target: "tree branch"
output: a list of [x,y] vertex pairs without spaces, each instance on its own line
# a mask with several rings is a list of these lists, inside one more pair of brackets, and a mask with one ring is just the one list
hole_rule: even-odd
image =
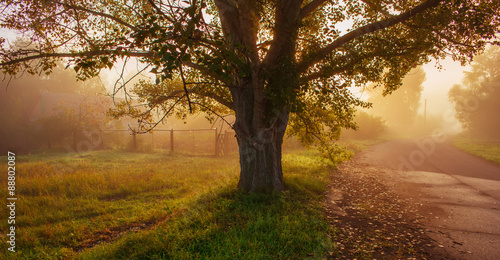
[[[185,95],[187,99],[190,113],[192,113],[192,109],[191,102],[189,95],[189,92],[186,85],[186,81],[184,75],[183,69],[183,65],[181,63],[179,66],[179,70],[183,85],[183,88],[185,92]],[[182,63],[182,61],[179,62]]]
[[110,19],[118,23],[135,31],[137,31],[137,27],[134,26],[116,17],[109,14],[92,10],[80,6],[64,3],[63,3],[56,1],[52,1],[53,3],[58,4],[67,8],[87,12],[92,14]]
[[202,92],[204,93],[199,93],[199,95],[203,95],[204,96],[212,99],[216,101],[222,105],[223,105],[228,108],[234,111],[234,104],[225,100],[220,96],[215,94],[216,93],[208,92]]
[[148,0],[148,3],[161,15],[170,22],[174,22],[174,20],[170,17],[165,14],[158,5],[155,4],[153,0]]
[[[225,100],[221,97],[211,92],[207,93],[205,92],[197,91],[197,86],[184,90],[186,89],[182,89],[174,90],[171,92],[166,96],[160,99],[160,101],[165,101],[172,98],[177,97],[179,97],[176,95],[183,93],[182,97],[186,96],[186,93],[191,93],[202,96],[210,98],[214,100],[232,110],[234,110],[234,105],[231,103]],[[188,84],[198,84],[196,83],[185,83]],[[193,101],[189,101],[193,104],[196,103]]]
[[109,55],[113,54],[126,56],[133,57],[153,57],[155,53],[147,52],[131,52],[115,50],[100,50],[98,51],[94,51],[75,53],[42,53],[35,55],[28,56],[20,58],[13,59],[0,63],[0,66],[5,66],[14,65],[14,64],[37,59],[50,58],[66,58],[87,57],[96,56]]
[[329,0],[313,0],[302,8],[301,7],[300,13],[300,17],[301,19],[306,17],[316,10],[316,9],[324,3],[328,1]]
[[383,15],[387,18],[388,17],[393,17],[392,13],[391,15],[387,10],[385,10],[379,6],[378,6],[370,1],[371,0],[360,0],[363,2],[367,5],[374,10],[375,10]]
[[[153,129],[168,116],[168,115],[182,99],[184,96],[183,94],[180,98],[179,96],[178,98],[174,103],[164,114],[162,118],[155,123],[148,123],[146,122],[150,127],[144,131],[137,131],[131,130],[133,131],[140,134],[149,132]],[[152,108],[145,113],[147,113],[151,112],[153,108]],[[140,124],[141,123],[143,122],[141,118]]]
[[190,61],[183,61],[182,64],[192,68],[207,76],[209,76],[224,83],[224,84],[229,85],[229,83],[221,77],[212,71],[209,70],[198,64],[194,63]]
[[[195,104],[206,109],[215,115],[222,120],[232,129],[234,129],[234,124],[229,123],[228,121],[223,118],[225,117],[218,114],[218,113],[209,107],[200,103],[196,102],[193,102],[193,104]],[[215,122],[214,123],[215,125]]]
[[275,66],[276,61],[285,59],[293,55],[297,28],[297,24],[299,20],[299,13],[302,0],[296,0],[288,1],[282,0],[277,3],[275,19],[276,20],[275,24],[273,40],[265,58],[263,62],[267,66]]
[[428,0],[423,3],[414,7],[410,10],[396,16],[390,17],[381,21],[376,22],[368,24],[350,32],[338,38],[332,43],[315,53],[298,64],[298,69],[300,72],[304,72],[310,67],[324,59],[328,55],[341,46],[346,43],[360,37],[398,24],[408,20],[417,15],[431,8],[439,5],[443,0]]
[[375,55],[371,56],[365,55],[366,56],[361,56],[345,65],[339,67],[333,68],[330,67],[321,69],[319,71],[311,73],[300,78],[300,83],[305,83],[319,78],[330,77],[351,69],[355,64],[359,63],[364,60],[377,57],[388,57],[386,56],[395,57],[402,56],[411,54],[413,52],[419,50],[416,48],[409,48],[393,53],[389,53],[382,55]]

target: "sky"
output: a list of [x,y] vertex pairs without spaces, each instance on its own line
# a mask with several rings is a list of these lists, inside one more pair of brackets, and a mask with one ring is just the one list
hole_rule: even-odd
[[424,107],[426,107],[427,112],[427,116],[436,116],[443,119],[443,131],[450,133],[459,133],[462,129],[461,125],[454,116],[455,112],[451,103],[448,98],[448,92],[455,84],[461,84],[463,78],[464,72],[470,69],[469,65],[461,66],[460,62],[454,61],[450,58],[439,61],[443,68],[441,69],[436,68],[436,62],[434,61],[424,65],[423,68],[426,73],[426,79],[423,83],[423,89],[421,99],[420,114],[424,114]]
[[423,68],[426,73],[426,79],[423,84],[424,88],[422,95],[422,101],[421,112],[423,112],[424,99],[427,99],[427,112],[429,113],[438,114],[443,113],[448,109],[452,108],[450,103],[448,100],[448,90],[456,84],[461,84],[463,76],[463,72],[469,69],[468,66],[462,67],[460,62],[455,62],[450,58],[440,61],[440,63],[443,67],[443,69],[439,69],[435,67],[436,62],[434,61],[424,65]]

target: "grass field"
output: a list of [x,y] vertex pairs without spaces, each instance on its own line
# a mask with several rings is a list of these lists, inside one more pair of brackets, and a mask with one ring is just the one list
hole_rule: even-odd
[[[0,244],[1,258],[10,259],[196,259],[204,258],[233,259],[321,258],[335,250],[327,234],[335,233],[324,219],[322,205],[330,174],[332,170],[331,166],[315,152],[300,150],[284,154],[284,177],[288,190],[280,194],[252,195],[242,194],[236,190],[239,168],[237,155],[222,158],[194,157],[157,152],[153,153],[136,153],[120,151],[100,151],[83,154],[44,154],[17,156],[16,161],[16,253],[9,253],[5,242]],[[3,242],[8,228],[6,210],[1,210],[1,226]],[[1,188],[0,194],[3,199],[7,197],[7,188]],[[0,185],[7,187],[7,178],[2,178]],[[2,159],[6,166],[7,159],[4,155]]]
[[457,138],[452,142],[456,147],[469,153],[493,162],[500,164],[500,140],[490,140],[467,138]]

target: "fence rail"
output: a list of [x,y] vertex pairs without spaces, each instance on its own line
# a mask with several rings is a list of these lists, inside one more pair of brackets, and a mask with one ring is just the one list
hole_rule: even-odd
[[223,132],[216,128],[211,129],[156,129],[149,133],[141,134],[137,134],[129,129],[106,129],[101,131],[102,148],[118,148],[134,150],[155,150],[159,149],[170,150],[170,152],[184,152],[194,154],[211,154],[217,156],[234,152],[237,150],[236,138],[234,136],[234,132],[227,130]]

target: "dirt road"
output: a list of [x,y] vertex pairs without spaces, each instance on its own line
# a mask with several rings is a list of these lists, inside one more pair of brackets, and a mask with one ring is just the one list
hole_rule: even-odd
[[381,182],[393,188],[396,194],[407,197],[422,205],[420,213],[425,217],[420,222],[426,230],[428,236],[437,241],[448,254],[457,259],[500,259],[500,166],[468,154],[458,149],[439,136],[410,140],[396,140],[377,145],[357,155],[355,159],[362,165],[379,169]]

